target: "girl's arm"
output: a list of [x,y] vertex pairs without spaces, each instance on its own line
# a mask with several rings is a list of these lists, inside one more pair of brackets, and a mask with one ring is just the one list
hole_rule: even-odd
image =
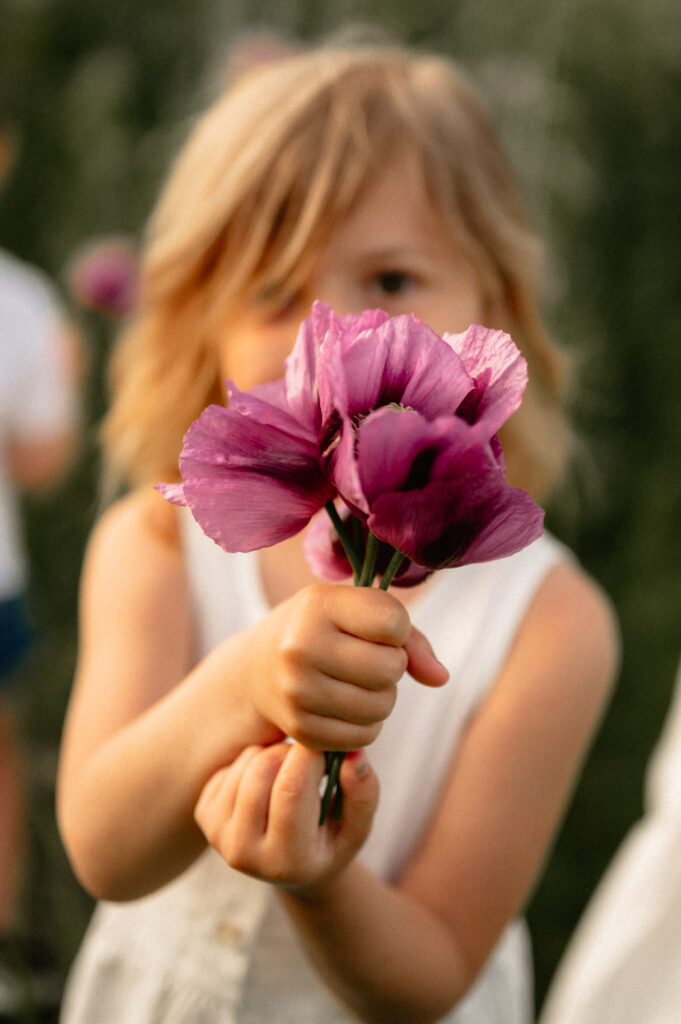
[[[329,985],[364,1022],[436,1022],[470,987],[507,923],[525,905],[572,790],[573,782],[608,695],[617,659],[616,634],[607,604],[591,584],[572,567],[562,566],[552,571],[533,603],[495,687],[466,732],[436,814],[418,850],[395,887],[384,884],[352,858],[370,827],[372,783],[357,778],[355,758],[344,766],[344,831],[331,826],[324,839],[315,838],[314,814],[305,803],[318,801],[316,787],[323,768],[306,753],[287,753],[278,772],[272,770],[273,752],[245,754],[223,777],[207,788],[197,808],[197,818],[212,842],[235,867],[279,884],[284,902],[316,966]],[[305,799],[291,800],[291,793],[305,793]]]
[[247,744],[270,744],[287,734],[319,749],[351,749],[372,741],[394,704],[396,683],[409,661],[413,674],[427,682],[435,671],[433,658],[417,643],[417,655],[410,659],[410,622],[400,604],[389,595],[336,586],[313,587],[277,607],[258,627],[228,639],[194,668],[193,638],[183,563],[177,535],[176,511],[152,491],[146,496],[135,495],[110,510],[95,531],[83,573],[79,662],[63,740],[58,789],[58,811],[62,834],[77,874],[94,896],[127,900],[158,888],[189,865],[206,844],[192,817],[203,785],[216,770],[232,761]]
[[[134,897],[174,876],[203,848],[200,835],[186,823],[205,747],[199,735],[199,708],[193,709],[186,695],[197,686],[190,680],[182,690],[175,690],[191,668],[193,639],[185,583],[174,518],[156,497],[134,495],[110,509],[97,526],[88,547],[81,584],[78,664],[62,742],[56,806],[62,835],[76,873],[86,888],[101,898]],[[160,847],[155,862],[144,854],[154,846]]]

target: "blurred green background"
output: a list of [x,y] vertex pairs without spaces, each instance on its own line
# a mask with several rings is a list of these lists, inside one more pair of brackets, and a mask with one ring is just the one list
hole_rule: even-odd
[[[228,50],[246,33],[268,27],[288,37],[308,39],[355,22],[379,24],[401,40],[457,57],[485,94],[547,249],[546,314],[554,333],[579,358],[583,373],[575,413],[591,445],[593,470],[578,480],[577,497],[563,495],[549,511],[549,526],[570,544],[612,597],[621,621],[624,654],[620,682],[529,913],[534,935],[539,1002],[587,897],[628,827],[641,813],[644,769],[667,710],[680,649],[681,570],[677,529],[681,520],[681,287],[681,11],[676,0],[553,0],[519,0],[504,6],[496,0],[376,0],[359,4],[350,0],[116,0],[0,0],[2,115],[17,129],[18,155],[13,174],[0,195],[0,244],[45,268],[63,287],[69,262],[84,242],[109,233],[137,236],[187,121],[215,88]],[[22,711],[30,766],[32,836],[25,910],[33,933],[51,944],[65,972],[85,926],[91,904],[71,876],[57,836],[52,807],[57,746],[74,664],[78,578],[84,543],[97,510],[97,456],[91,430],[103,408],[102,372],[114,332],[113,324],[74,307],[90,356],[82,455],[74,471],[53,494],[25,506],[34,570],[30,599],[40,628],[39,645],[25,668],[26,696]]]

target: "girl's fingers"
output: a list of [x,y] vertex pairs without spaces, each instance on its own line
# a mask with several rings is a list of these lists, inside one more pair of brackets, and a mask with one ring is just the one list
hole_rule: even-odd
[[404,647],[371,642],[337,631],[319,653],[317,660],[317,668],[329,677],[339,679],[363,689],[378,691],[394,685],[403,675],[408,665],[408,657]]
[[236,802],[231,815],[231,830],[237,842],[243,837],[262,837],[268,829],[270,803],[274,784],[278,774],[290,748],[289,744],[280,743],[265,748],[261,748],[256,757],[249,760],[245,767],[239,784]]
[[371,745],[380,734],[382,726],[380,721],[370,725],[358,725],[346,722],[336,718],[311,715],[297,716],[288,733],[299,743],[313,751],[345,751]]
[[[273,785],[268,832],[275,842],[285,838],[291,850],[291,843],[298,841],[301,855],[306,856],[320,835],[318,821],[320,805],[320,786],[326,770],[323,754],[311,751],[299,744],[292,744]],[[332,821],[328,827],[343,834],[343,841],[354,845],[359,835],[362,842],[368,833],[378,799],[378,780],[363,749],[346,754],[341,770],[340,781],[343,792],[343,811],[340,826]]]
[[278,744],[272,747],[251,746],[244,749],[234,762],[214,773],[204,787],[194,810],[194,817],[209,843],[217,849],[229,860],[235,834],[239,838],[254,835],[262,835],[266,827],[269,796],[273,779],[285,754],[286,744]]
[[256,757],[262,748],[257,746],[249,746],[243,750],[233,762],[215,772],[204,786],[195,807],[194,814],[195,819],[204,832],[211,823],[218,820],[227,820],[231,817],[235,804],[239,785],[248,763]]
[[436,657],[428,640],[418,629],[412,627],[409,637],[404,647],[408,660],[407,670],[414,679],[423,684],[434,687],[439,687],[449,680],[449,671]]
[[321,594],[326,614],[339,630],[373,643],[397,647],[403,646],[409,635],[411,627],[409,617],[402,603],[391,594],[372,587],[361,588],[349,586],[320,585],[307,588],[309,600],[317,600],[316,592]]
[[343,806],[339,838],[350,851],[353,856],[361,848],[369,833],[378,802],[379,794],[379,784],[378,779],[369,762],[366,751],[359,750],[352,752],[345,757],[340,774],[340,783],[343,793]]
[[307,679],[305,687],[301,686],[297,698],[299,709],[321,717],[335,718],[356,725],[369,725],[384,721],[393,709],[397,695],[397,685],[393,684],[378,691],[372,690],[317,672],[313,677]]
[[204,787],[196,806],[195,817],[208,840],[233,868],[279,885],[296,888],[313,886],[341,870],[360,848],[369,832],[378,797],[378,783],[363,751],[348,755],[342,767],[343,810],[341,822],[330,820],[322,829],[318,825],[321,783],[325,772],[324,756],[297,744],[278,743],[269,747],[248,747],[231,765],[215,773]]
[[378,781],[363,750],[356,751],[346,756],[341,770],[340,781],[343,793],[343,808],[340,822],[329,818],[323,827],[319,827],[320,787],[325,772],[323,755],[315,753],[295,743],[290,748],[273,787],[268,828],[268,842],[272,848],[287,852],[277,860],[281,874],[280,881],[290,887],[312,886],[338,872],[356,855],[368,836],[378,801]]
[[308,855],[311,841],[316,843],[320,802],[320,787],[325,771],[325,759],[322,753],[310,750],[295,742],[289,746],[273,786],[268,825],[268,837],[274,844],[285,844],[292,860]]

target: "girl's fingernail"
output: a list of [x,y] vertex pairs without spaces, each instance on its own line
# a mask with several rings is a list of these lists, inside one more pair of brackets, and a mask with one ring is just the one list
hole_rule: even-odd
[[346,760],[352,761],[354,773],[356,778],[362,778],[368,773],[369,767],[369,763],[364,749],[361,749],[349,752],[346,756]]

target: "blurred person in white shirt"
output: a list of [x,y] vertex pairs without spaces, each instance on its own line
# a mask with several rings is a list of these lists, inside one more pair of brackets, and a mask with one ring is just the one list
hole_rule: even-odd
[[[54,286],[43,272],[0,249],[0,828],[0,1014],[11,1013],[15,996],[6,956],[16,918],[24,839],[24,800],[19,738],[17,734],[16,701],[19,678],[17,671],[33,642],[33,628],[27,611],[28,561],[23,536],[20,505],[22,492],[38,491],[55,483],[71,463],[77,441],[77,395],[81,353],[79,336],[68,320]],[[9,137],[0,129],[0,178],[9,162]]]

